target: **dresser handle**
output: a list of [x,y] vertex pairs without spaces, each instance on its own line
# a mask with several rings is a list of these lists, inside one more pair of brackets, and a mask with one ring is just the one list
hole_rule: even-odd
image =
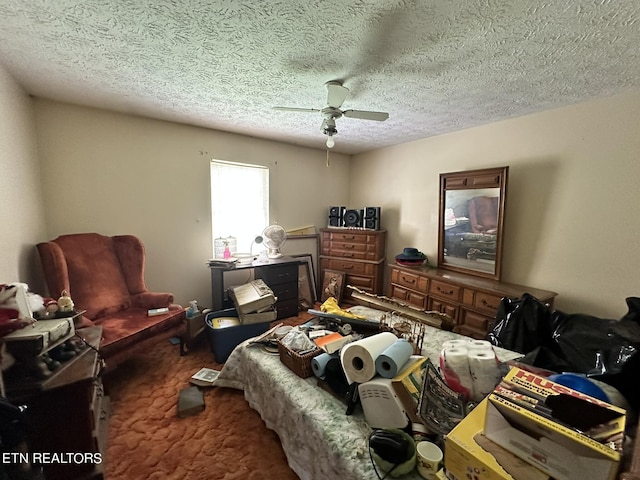
[[415,278],[411,279],[407,279],[407,278],[403,276],[402,278],[403,282],[414,284],[415,284],[416,280]]
[[482,305],[488,307],[492,309],[497,309],[498,307],[490,304],[484,299],[481,300]]
[[344,265],[343,263],[342,268],[345,270],[353,269],[353,265]]
[[356,248],[354,244],[345,244],[344,243],[343,248],[350,249]]
[[341,256],[351,258],[355,255],[352,253],[343,253],[343,255]]
[[437,290],[441,293],[445,295],[451,295],[455,292],[452,290],[445,291],[438,287],[437,286]]
[[348,239],[353,240],[357,237],[353,236],[355,235],[347,236],[345,234],[344,239]]

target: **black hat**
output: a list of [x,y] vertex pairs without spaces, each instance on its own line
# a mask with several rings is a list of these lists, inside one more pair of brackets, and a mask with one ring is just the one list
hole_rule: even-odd
[[415,248],[407,247],[409,248],[404,248],[401,254],[396,255],[395,259],[398,263],[402,264],[411,265],[420,265],[427,259],[426,255]]

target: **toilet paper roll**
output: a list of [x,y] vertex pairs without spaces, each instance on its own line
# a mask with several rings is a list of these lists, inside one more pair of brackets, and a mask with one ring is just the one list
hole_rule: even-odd
[[405,339],[399,339],[384,350],[375,360],[376,372],[381,376],[385,378],[392,378],[396,376],[412,355],[413,351],[413,346]]
[[473,395],[472,397],[474,401],[480,401],[486,396],[493,391],[496,385],[500,382],[501,374],[496,356],[493,350],[479,349],[468,351],[468,362],[473,384]]
[[327,363],[333,358],[335,358],[338,356],[335,354],[323,353],[318,355],[311,360],[311,367],[314,374],[317,378],[324,379],[325,375],[325,371]]
[[342,348],[340,355],[343,370],[349,384],[354,382],[363,383],[372,379],[376,374],[376,369],[375,360],[383,351],[397,341],[398,339],[392,332],[383,332],[348,344]]
[[463,394],[469,399],[473,396],[473,383],[469,369],[468,352],[466,348],[453,346],[442,350],[440,356],[440,365],[443,376],[448,386],[455,391]]
[[489,341],[485,340],[470,340],[468,343],[470,344],[466,347],[471,351],[472,350],[493,350],[493,346],[492,345]]
[[448,340],[444,342],[443,342],[441,350],[443,350],[452,347],[458,347],[467,348],[468,346],[469,340],[458,339],[456,340]]

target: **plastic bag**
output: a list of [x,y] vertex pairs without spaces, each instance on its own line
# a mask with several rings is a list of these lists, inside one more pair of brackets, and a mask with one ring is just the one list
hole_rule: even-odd
[[613,386],[626,398],[634,409],[638,410],[640,406],[640,394],[635,384],[640,376],[640,297],[627,297],[628,313],[620,319],[604,319],[584,314],[567,314],[560,311],[553,312],[529,294],[520,299],[513,301],[505,300],[498,311],[497,320],[488,337],[493,344],[526,354],[520,361],[529,365],[554,371],[580,373]]
[[487,339],[494,345],[525,354],[546,343],[552,335],[553,329],[551,311],[549,307],[530,294],[525,293],[521,298],[512,298],[506,297],[502,299],[497,310],[496,321],[488,334]]

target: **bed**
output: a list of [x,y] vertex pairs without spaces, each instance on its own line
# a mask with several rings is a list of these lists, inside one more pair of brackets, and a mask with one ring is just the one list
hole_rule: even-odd
[[[214,385],[243,390],[249,405],[260,414],[267,427],[275,431],[279,436],[290,467],[303,480],[314,479],[343,478],[369,480],[377,477],[370,460],[367,440],[371,430],[359,408],[350,416],[345,415],[346,405],[328,392],[319,387],[315,377],[301,379],[285,366],[276,355],[270,355],[259,346],[248,346],[248,340],[234,349]],[[437,359],[443,342],[466,337],[427,326],[422,355]],[[519,354],[498,348],[497,353],[501,361],[516,358]],[[402,479],[422,479],[416,472]]]

